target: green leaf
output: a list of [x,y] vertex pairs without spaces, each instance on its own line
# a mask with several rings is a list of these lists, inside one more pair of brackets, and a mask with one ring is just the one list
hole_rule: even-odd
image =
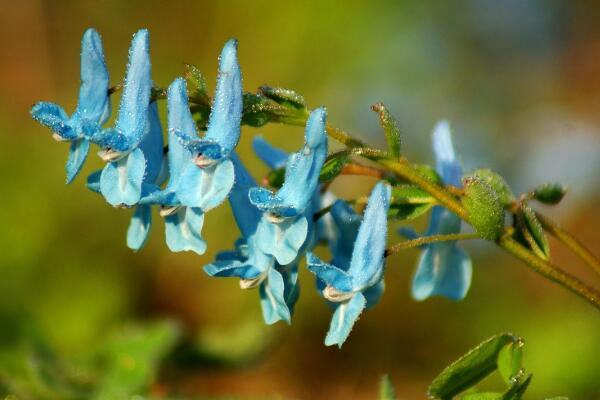
[[503,231],[504,227],[504,209],[496,192],[487,182],[480,178],[472,176],[463,179],[464,191],[464,195],[462,198],[462,203],[469,216],[469,222],[481,237],[488,240],[495,240],[499,238]]
[[548,204],[554,205],[559,203],[567,192],[567,188],[559,183],[546,183],[534,189],[533,193],[533,197],[537,200],[543,203]]
[[503,333],[494,336],[488,339],[471,350],[466,354],[444,369],[432,382],[428,390],[430,396],[442,399],[449,399],[476,384],[491,373],[497,368],[497,360],[498,354],[505,345],[512,342],[516,342],[518,338],[511,334],[507,333]]
[[479,169],[472,172],[471,175],[479,178],[486,182],[494,190],[503,206],[510,204],[514,199],[514,195],[512,191],[502,176],[494,172],[489,169]]
[[516,340],[518,341],[507,344],[499,353],[497,362],[498,370],[503,379],[507,385],[511,385],[513,383],[514,379],[522,370],[522,353],[524,342],[521,340]]
[[372,110],[379,114],[380,122],[384,132],[388,146],[389,153],[393,158],[398,159],[401,154],[401,138],[400,131],[397,120],[392,116],[383,103],[378,103],[371,106]]
[[302,95],[299,94],[293,90],[276,87],[272,87],[264,85],[259,88],[260,92],[266,97],[273,100],[279,104],[288,105],[298,109],[302,109],[306,110],[307,106],[305,100]]
[[524,205],[517,214],[517,221],[524,239],[532,251],[541,258],[547,260],[550,258],[550,246],[547,237],[541,224],[537,218],[534,211],[526,205]]
[[532,379],[532,374],[528,374],[528,375],[519,379],[514,380],[514,382],[510,388],[502,395],[501,400],[520,400],[524,394]]
[[340,174],[345,165],[350,161],[350,155],[348,151],[344,150],[329,155],[322,168],[320,172],[319,181],[323,183],[331,181]]
[[388,375],[387,374],[382,377],[380,383],[379,400],[397,400],[396,392],[394,387]]
[[478,392],[476,393],[472,393],[464,395],[460,397],[460,400],[501,400],[503,395],[503,393],[493,392]]
[[309,112],[305,109],[299,109],[292,106],[287,103],[278,103],[272,99],[267,97],[260,93],[255,94],[249,93],[244,93],[243,98],[243,108],[242,123],[254,127],[259,127],[271,122],[276,122],[294,125],[304,125]]

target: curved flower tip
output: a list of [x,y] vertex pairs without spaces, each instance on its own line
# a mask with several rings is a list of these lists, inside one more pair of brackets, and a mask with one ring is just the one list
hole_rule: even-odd
[[150,206],[146,205],[137,206],[127,231],[127,245],[131,250],[137,251],[141,249],[147,241],[152,222],[152,214]]
[[457,301],[464,299],[470,287],[472,274],[472,265],[471,260],[467,253],[454,242],[430,244],[422,254],[420,258],[416,273],[413,279],[412,294],[415,300],[421,301],[426,299],[431,296],[442,296]]
[[187,92],[187,85],[185,79],[180,77],[174,80],[168,89],[167,99],[168,111],[167,115],[169,132],[168,136],[169,152],[168,150],[169,171],[170,177],[169,186],[174,186],[177,182],[184,166],[191,161],[191,156],[179,139],[176,132],[184,132],[190,135],[196,136],[196,127],[191,113],[189,107]]
[[243,106],[242,85],[242,78],[237,56],[237,41],[233,39],[226,43],[221,53],[219,60],[219,72],[216,90],[212,108],[209,119],[208,128],[204,140],[216,143],[220,146],[220,157],[227,157],[231,151],[235,148],[239,140],[241,128],[240,127]]
[[442,120],[434,128],[432,139],[434,152],[436,160],[436,169],[445,183],[459,187],[463,185],[461,183],[462,171],[461,164],[457,157],[453,146],[450,127],[448,121]]
[[252,146],[255,153],[260,159],[272,169],[277,169],[285,167],[288,156],[288,153],[277,148],[273,146],[262,137],[260,136],[255,136],[253,139]]
[[324,342],[326,346],[337,345],[340,349],[349,335],[355,323],[366,306],[367,302],[365,296],[360,292],[356,292],[350,300],[339,304],[336,309],[331,320],[330,327]]
[[285,297],[285,286],[282,274],[274,268],[269,269],[267,278],[260,284],[259,289],[262,310],[264,319],[266,324],[270,325],[282,320],[291,325],[291,313],[288,307]]
[[327,111],[325,107],[321,107],[312,111],[309,117],[307,122],[305,135],[306,145],[311,148],[315,148],[322,145],[326,145],[327,141],[327,137],[325,129],[326,125]]

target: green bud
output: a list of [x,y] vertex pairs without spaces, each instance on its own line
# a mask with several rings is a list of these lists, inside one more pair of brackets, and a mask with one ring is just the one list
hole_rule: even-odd
[[514,196],[511,189],[503,178],[503,177],[489,169],[479,169],[472,172],[471,176],[477,177],[481,179],[491,186],[496,193],[499,199],[503,206],[510,204],[514,200]]
[[559,203],[567,192],[567,188],[559,183],[546,183],[534,189],[533,195],[535,199],[545,204],[549,204],[553,205]]
[[259,88],[260,92],[266,97],[274,101],[279,104],[286,105],[290,105],[296,108],[301,109],[307,109],[307,106],[304,97],[293,90],[275,87],[272,87],[264,85]]
[[504,225],[504,210],[497,194],[491,186],[482,179],[472,176],[463,179],[464,190],[465,194],[462,198],[462,202],[469,216],[469,222],[481,237],[488,240],[495,240],[499,238],[503,231]]
[[386,140],[388,145],[388,149],[392,157],[398,159],[401,153],[401,139],[400,132],[397,120],[392,116],[383,103],[378,103],[371,106],[371,109],[379,114],[380,122],[385,134]]

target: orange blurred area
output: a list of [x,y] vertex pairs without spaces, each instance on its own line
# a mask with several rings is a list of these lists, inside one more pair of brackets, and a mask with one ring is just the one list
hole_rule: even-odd
[[[541,0],[463,0],[451,2],[383,1],[379,2],[307,1],[81,1],[3,0],[0,21],[0,164],[3,178],[0,239],[0,349],[28,339],[30,329],[16,330],[25,321],[60,356],[72,361],[96,346],[104,335],[125,322],[169,318],[181,327],[183,347],[193,348],[194,358],[180,350],[162,366],[150,391],[156,396],[242,396],[293,399],[375,399],[381,375],[389,373],[400,399],[424,398],[428,384],[444,366],[484,339],[498,332],[511,331],[525,339],[525,367],[535,375],[526,399],[568,396],[572,399],[600,399],[600,316],[590,305],[532,272],[524,265],[492,245],[478,241],[464,243],[474,263],[472,287],[466,299],[458,304],[438,297],[419,303],[410,297],[410,284],[419,250],[409,250],[387,260],[386,291],[379,305],[363,314],[341,350],[322,345],[332,312],[315,289],[313,275],[301,265],[301,296],[291,325],[264,326],[257,292],[240,290],[237,280],[209,278],[201,269],[219,250],[230,249],[239,234],[227,203],[207,214],[203,234],[209,245],[206,255],[170,253],[164,242],[164,227],[157,213],[151,237],[143,250],[134,254],[126,247],[124,238],[131,211],[115,209],[85,188],[85,176],[103,164],[92,152],[81,176],[65,187],[63,166],[68,148],[51,140],[50,133],[30,118],[28,109],[38,100],[55,101],[71,113],[78,101],[80,36],[90,26],[101,32],[112,85],[123,79],[130,38],[137,29],[149,27],[154,85],[165,87],[184,72],[184,62],[199,66],[213,92],[219,51],[228,38],[237,37],[245,91],[255,92],[261,84],[291,88],[302,94],[311,107],[327,105],[330,122],[375,146],[386,145],[377,116],[369,106],[382,100],[401,123],[404,154],[413,162],[431,162],[430,133],[436,121],[443,118],[451,121],[456,146],[467,170],[485,166],[501,173],[518,194],[547,181],[559,181],[570,187],[566,198],[558,207],[543,208],[599,257],[600,85],[600,3]],[[259,134],[288,151],[295,151],[303,141],[301,128],[271,124],[261,128],[243,127],[239,153],[257,180],[269,172],[251,152],[251,137]],[[553,239],[552,260],[599,288],[600,279]],[[367,193],[376,181],[370,178],[342,177],[331,186],[336,195],[349,199]],[[402,222],[390,225],[389,244],[403,240],[395,232]],[[426,216],[413,223],[420,230],[426,228]],[[0,389],[6,386],[8,375],[0,373]],[[492,379],[481,387],[493,387],[499,383]]]

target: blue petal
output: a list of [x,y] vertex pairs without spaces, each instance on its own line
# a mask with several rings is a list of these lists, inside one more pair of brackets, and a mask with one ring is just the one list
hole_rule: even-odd
[[366,287],[374,285],[381,277],[383,273],[384,258],[387,230],[387,215],[389,207],[391,194],[391,187],[382,181],[375,186],[370,195],[362,223],[359,229],[352,256],[350,267],[348,271],[353,278],[354,290],[361,290]]
[[97,130],[93,135],[89,136],[89,140],[104,149],[110,149],[122,152],[126,152],[133,148],[133,144],[130,142],[129,138],[114,128],[109,128],[105,129]]
[[129,52],[129,61],[116,126],[117,130],[127,137],[131,146],[134,147],[141,141],[145,128],[152,84],[151,79],[151,68],[149,52],[149,35],[147,30],[144,29],[139,31],[134,35]]
[[127,233],[127,246],[133,250],[136,251],[142,248],[147,240],[151,226],[152,220],[151,208],[145,205],[141,205],[136,207],[135,213],[132,217]]
[[255,232],[262,215],[256,208],[250,204],[248,191],[257,184],[244,166],[238,156],[233,151],[230,156],[234,166],[235,176],[235,182],[230,193],[229,202],[237,224],[244,238],[250,238]]
[[436,169],[446,184],[461,187],[462,170],[460,162],[456,156],[452,142],[450,127],[448,121],[440,121],[434,129],[433,136],[433,147],[436,159]]
[[77,117],[83,120],[88,120],[100,125],[104,124],[108,119],[110,115],[110,99],[108,94],[109,84],[109,74],[105,62],[101,39],[99,34],[93,29],[88,29],[83,36],[81,47],[81,68],[80,66],[81,84],[79,94],[79,99],[76,112]]
[[204,138],[208,141],[211,141],[219,144],[222,150],[224,156],[226,156],[234,149],[238,142],[240,135],[240,127],[242,112],[242,80],[237,58],[237,41],[232,39],[227,42],[222,50],[219,62],[219,72],[212,110],[209,119],[208,129]]
[[253,279],[258,277],[263,271],[257,270],[254,266],[235,260],[218,260],[203,267],[204,271],[210,276],[217,277],[238,277],[241,279]]
[[307,266],[310,271],[315,274],[318,279],[327,285],[332,286],[339,291],[344,292],[352,292],[352,277],[345,271],[333,265],[325,263],[311,252],[307,253]]
[[290,156],[287,160],[284,184],[277,194],[277,197],[282,199],[285,204],[295,208],[301,212],[307,207],[313,196],[317,187],[321,169],[327,156],[327,138],[325,130],[325,120],[326,112],[324,108],[320,108],[315,110],[310,114],[305,131],[305,145],[301,151]]
[[434,295],[443,296],[455,301],[462,300],[466,295],[470,286],[472,273],[472,265],[469,256],[454,242],[447,242],[428,245],[426,249],[422,254],[420,258],[416,273],[413,279],[412,294],[415,299],[420,301]]
[[259,248],[265,253],[274,256],[279,264],[286,265],[292,262],[298,255],[299,250],[306,241],[308,230],[308,223],[306,217],[302,216],[291,219],[286,219],[278,223],[269,222],[264,215],[263,218],[259,224],[256,233],[256,238]]
[[145,172],[145,166],[146,162],[142,150],[137,149],[132,152],[118,161],[109,163],[103,169],[100,180],[100,186],[101,192],[109,204],[116,206],[122,205],[131,206],[136,204],[140,199],[142,192],[142,183]]
[[255,136],[252,143],[253,149],[256,155],[266,164],[272,169],[284,168],[288,157],[288,153],[273,146],[269,143],[263,138],[259,136]]
[[204,220],[204,214],[200,209],[187,207],[183,207],[174,214],[166,217],[165,216],[166,242],[169,249],[174,252],[185,251],[192,251],[200,255],[204,254],[207,246],[205,241],[202,237],[201,232]]
[[401,226],[403,227],[398,228],[397,233],[401,236],[405,237],[408,240],[413,240],[418,238],[421,237],[412,227],[405,226]]
[[335,236],[331,240],[330,246],[333,257],[331,263],[344,270],[348,270],[353,252],[354,245],[361,223],[362,219],[349,204],[341,200],[337,200],[333,205],[329,213],[333,221],[335,229]]
[[170,180],[169,181],[168,187],[175,187],[178,181],[184,165],[190,162],[191,156],[179,139],[176,133],[178,131],[195,136],[197,135],[196,128],[189,106],[186,88],[186,81],[182,78],[178,78],[169,86],[167,99],[168,107],[168,125],[169,131],[168,140],[169,150],[168,155]]
[[366,300],[362,293],[357,292],[351,299],[338,305],[332,317],[329,330],[325,339],[325,345],[329,346],[334,345],[338,345],[340,348],[347,338],[354,324],[362,312],[366,305]]
[[260,284],[260,294],[263,316],[265,323],[270,325],[280,320],[282,320],[290,324],[291,322],[291,314],[286,302],[284,294],[285,290],[284,281],[282,275],[275,268],[271,268],[266,279]]
[[87,188],[92,191],[100,194],[101,193],[100,182],[101,175],[103,170],[97,170],[89,175],[87,178],[86,183]]
[[159,176],[162,165],[164,153],[163,148],[163,139],[162,128],[158,113],[157,103],[153,102],[149,107],[148,112],[144,135],[139,147],[143,152],[146,162],[146,166],[144,182],[151,183],[158,183],[157,180]]
[[71,183],[81,169],[87,157],[89,149],[89,140],[81,138],[83,139],[77,139],[72,141],[70,147],[69,152],[69,156],[65,167],[67,174],[66,180],[67,184]]
[[254,187],[249,190],[248,195],[251,204],[260,210],[266,212],[279,216],[288,218],[299,215],[302,211],[290,205],[283,199],[266,188],[260,187]]
[[39,102],[33,106],[30,112],[32,117],[41,124],[49,128],[64,140],[72,140],[77,138],[77,134],[71,127],[68,122],[68,116],[62,108],[56,104],[47,102]]
[[190,207],[199,207],[205,212],[221,204],[227,197],[234,183],[234,169],[232,161],[227,159],[205,168],[200,168],[194,164],[189,164],[182,173],[180,181],[177,190],[177,195],[183,205]]

